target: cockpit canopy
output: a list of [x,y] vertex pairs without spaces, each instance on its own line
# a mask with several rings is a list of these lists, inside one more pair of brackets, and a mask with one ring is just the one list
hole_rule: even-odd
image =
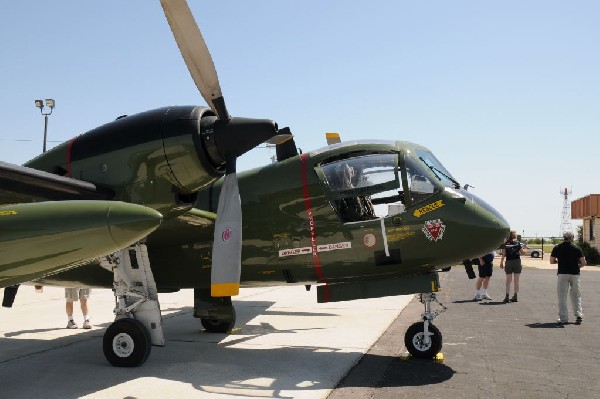
[[322,182],[326,196],[343,223],[375,219],[402,213],[407,208],[425,200],[448,186],[456,187],[457,183],[430,151],[418,149],[412,151],[400,152],[391,151],[346,153],[321,163],[316,170]]

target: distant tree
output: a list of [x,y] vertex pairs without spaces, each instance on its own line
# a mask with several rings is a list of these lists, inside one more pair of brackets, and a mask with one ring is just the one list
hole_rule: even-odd
[[600,254],[597,249],[593,247],[587,242],[583,241],[583,226],[577,226],[577,245],[581,248],[586,260],[589,265],[596,265],[600,264]]

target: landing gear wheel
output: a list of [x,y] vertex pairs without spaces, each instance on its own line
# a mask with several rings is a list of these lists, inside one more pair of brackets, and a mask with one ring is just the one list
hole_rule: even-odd
[[227,308],[227,314],[222,314],[218,317],[200,317],[201,323],[206,330],[211,333],[225,333],[231,330],[235,326],[236,318],[236,314],[235,309],[232,305],[231,307]]
[[424,338],[424,322],[418,322],[411,325],[407,330],[405,336],[405,346],[411,355],[418,358],[430,359],[437,355],[441,351],[442,345],[442,336],[439,330],[433,324],[429,323],[428,329],[431,334],[429,343],[425,345]]
[[123,318],[117,320],[110,325],[103,336],[103,351],[108,362],[117,367],[137,367],[144,363],[147,359],[151,350],[151,338],[149,333],[145,326],[137,320],[129,318]]

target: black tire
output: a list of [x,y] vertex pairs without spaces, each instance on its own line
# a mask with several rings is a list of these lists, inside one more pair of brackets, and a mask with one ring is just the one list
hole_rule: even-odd
[[540,257],[540,253],[537,251],[533,251],[531,254],[532,259],[533,258],[537,258]]
[[211,333],[225,333],[231,330],[235,326],[236,318],[236,314],[235,309],[232,305],[228,310],[228,314],[219,316],[219,318],[203,317],[200,318],[202,326],[206,329],[205,330]]
[[103,351],[106,358],[111,365],[118,367],[137,367],[144,363],[147,359],[151,351],[151,338],[149,333],[145,326],[137,320],[129,318],[123,318],[117,320],[110,325],[106,331],[103,338]]
[[423,345],[423,340],[424,322],[418,322],[411,325],[407,330],[405,336],[405,346],[411,355],[418,358],[430,359],[437,355],[441,351],[442,345],[442,336],[439,329],[429,322],[429,332],[433,334],[429,345]]

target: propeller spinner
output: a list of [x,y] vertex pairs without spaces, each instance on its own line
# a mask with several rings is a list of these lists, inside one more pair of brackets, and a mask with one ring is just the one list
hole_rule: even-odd
[[203,97],[216,116],[206,118],[202,122],[213,144],[209,149],[210,158],[215,164],[226,165],[226,175],[219,199],[215,227],[212,258],[211,296],[230,296],[238,294],[241,270],[241,239],[242,217],[241,204],[235,167],[237,157],[278,134],[277,124],[270,120],[262,119],[232,118],[228,113],[221,90],[216,70],[211,55],[186,1],[182,0],[161,0],[161,4],[178,46],[192,78]]

